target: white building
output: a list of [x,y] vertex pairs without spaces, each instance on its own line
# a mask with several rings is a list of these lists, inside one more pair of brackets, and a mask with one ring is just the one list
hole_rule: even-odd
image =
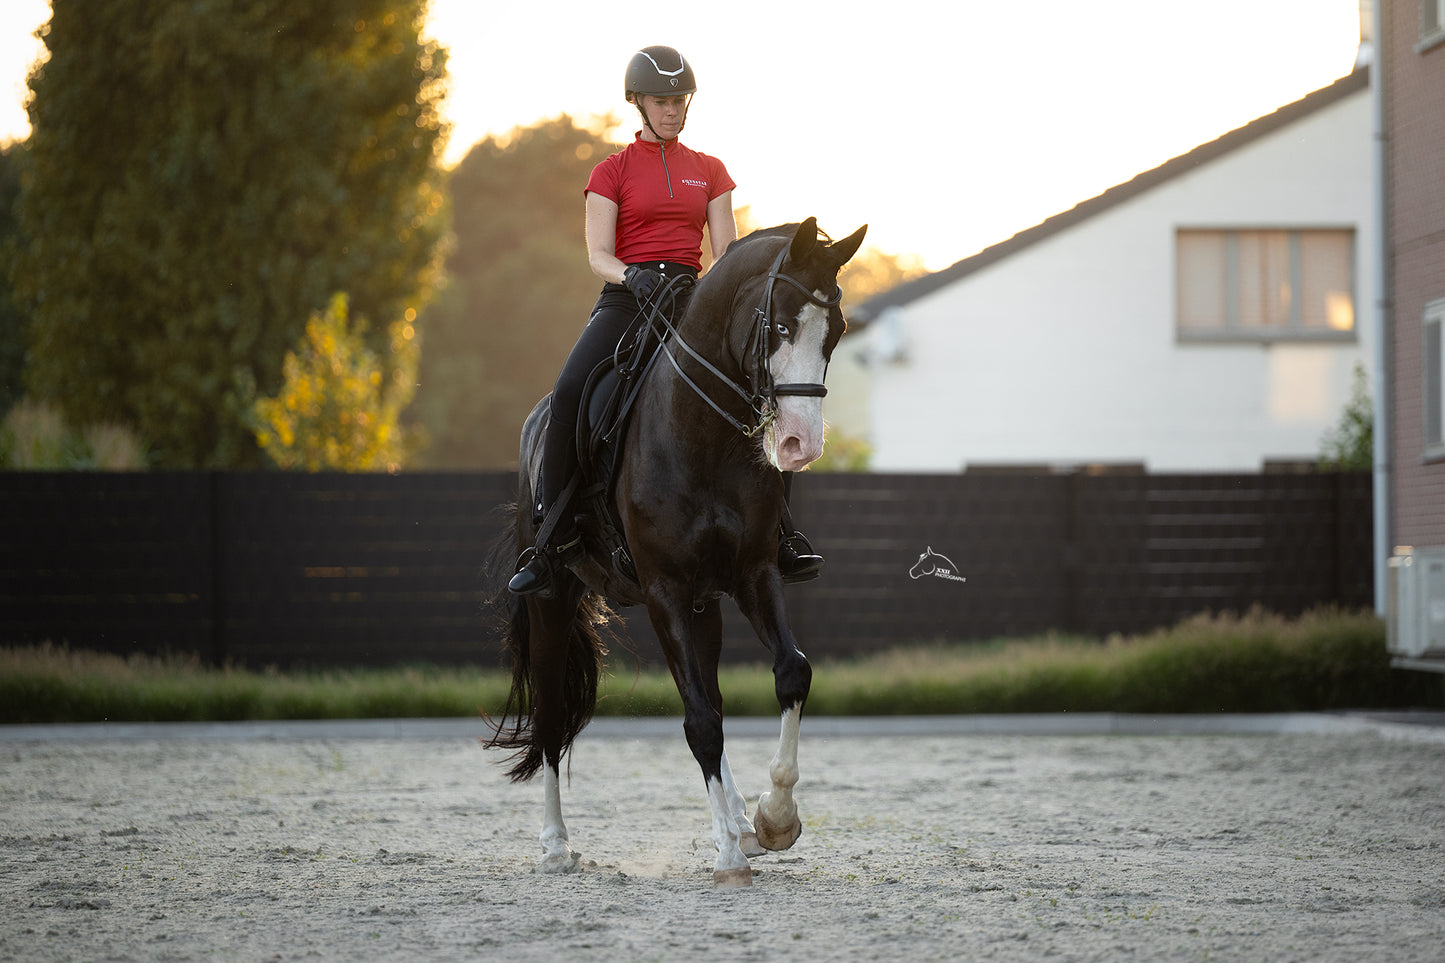
[[953,471],[986,467],[1124,465],[1155,472],[1256,471],[1273,462],[1313,461],[1349,399],[1356,363],[1372,369],[1370,326],[1376,294],[1371,179],[1371,110],[1367,68],[1361,70],[937,273],[906,283],[857,307],[830,372],[829,416],[837,430],[869,440],[875,471]]

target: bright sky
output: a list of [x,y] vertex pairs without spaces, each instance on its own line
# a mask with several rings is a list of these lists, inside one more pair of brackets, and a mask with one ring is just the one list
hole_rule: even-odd
[[[601,16],[596,2],[496,3],[485,0],[432,0],[431,33],[451,50],[451,163],[483,137],[565,112],[575,117],[615,112],[630,139],[636,116],[622,98],[623,71],[632,50],[657,42],[675,46],[691,59],[700,84],[683,142],[722,159],[737,183],[735,205],[749,205],[762,225],[814,216],[837,238],[869,222],[869,241],[890,252],[919,254],[937,270],[1333,81],[1352,69],[1358,41],[1358,0],[1211,0],[1207,3],[1113,0],[954,1],[914,0],[835,5],[758,0],[618,7]],[[0,139],[26,136],[24,73],[41,49],[30,34],[48,18],[48,0],[4,0],[0,5]]]

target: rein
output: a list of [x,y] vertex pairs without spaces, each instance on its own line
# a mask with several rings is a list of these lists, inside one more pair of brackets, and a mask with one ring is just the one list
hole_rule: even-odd
[[[686,343],[670,320],[662,312],[654,310],[651,320],[656,325],[659,321],[667,334],[660,337],[663,351],[679,376],[704,401],[733,427],[751,439],[766,429],[776,417],[775,399],[786,396],[825,397],[828,389],[824,383],[775,383],[768,361],[772,322],[772,305],[775,283],[780,280],[788,282],[815,305],[826,308],[837,306],[842,298],[841,287],[837,287],[832,298],[820,298],[796,279],[782,272],[781,268],[789,249],[785,244],[772,263],[760,304],[753,310],[754,326],[751,353],[755,361],[748,389],[740,385]],[[749,427],[715,402],[706,391],[684,372],[671,348],[673,342],[680,346],[689,356],[747,404],[756,423]]]

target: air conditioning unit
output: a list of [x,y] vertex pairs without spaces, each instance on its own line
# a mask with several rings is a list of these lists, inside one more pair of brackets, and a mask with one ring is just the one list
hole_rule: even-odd
[[1408,554],[1399,554],[1388,559],[1387,580],[1387,645],[1397,667],[1445,671],[1445,547],[1410,549]]

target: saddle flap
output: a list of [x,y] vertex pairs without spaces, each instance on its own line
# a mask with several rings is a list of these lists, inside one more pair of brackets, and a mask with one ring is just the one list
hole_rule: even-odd
[[577,416],[577,445],[579,460],[588,478],[602,481],[610,472],[611,458],[603,458],[605,464],[598,465],[599,457],[604,455],[605,439],[614,432],[623,413],[621,409],[623,381],[612,359],[608,358],[594,368],[585,384]]

